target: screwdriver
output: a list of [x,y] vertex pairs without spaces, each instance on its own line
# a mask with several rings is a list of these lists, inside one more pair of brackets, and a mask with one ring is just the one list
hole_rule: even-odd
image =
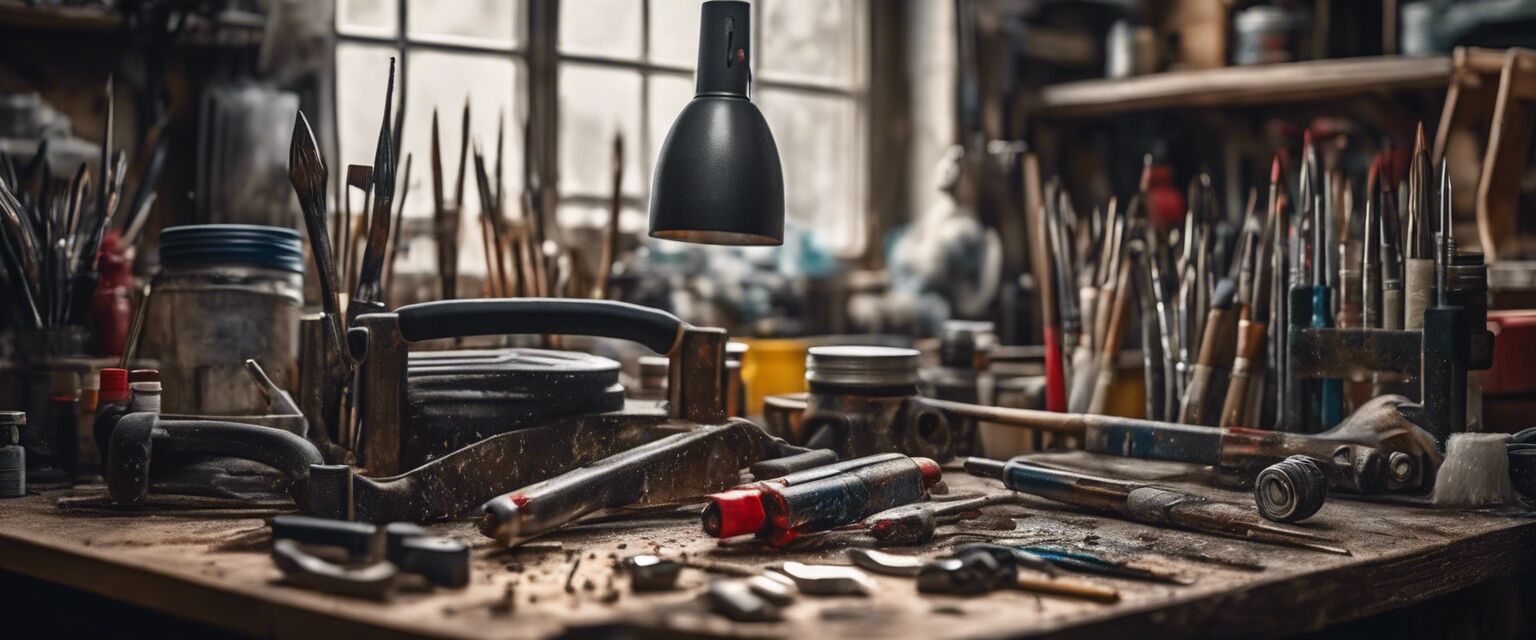
[[1351,555],[1348,550],[1326,544],[1334,540],[1307,532],[1257,521],[1245,511],[1233,505],[1212,501],[1200,496],[1138,483],[1099,477],[1035,465],[1020,456],[1006,462],[972,457],[965,460],[965,470],[974,475],[1002,480],[1009,489],[1155,526],[1183,529],[1270,544],[1300,548],[1341,555]]

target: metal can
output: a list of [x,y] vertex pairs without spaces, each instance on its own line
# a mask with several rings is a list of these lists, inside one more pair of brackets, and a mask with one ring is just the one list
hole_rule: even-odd
[[162,407],[166,413],[217,415],[261,414],[267,411],[267,401],[245,371],[243,361],[253,357],[279,386],[292,381],[295,373],[304,266],[302,247],[298,233],[291,229],[245,225],[200,225],[165,229],[161,235],[161,270],[154,278],[144,330],[144,354],[159,359],[165,394]]

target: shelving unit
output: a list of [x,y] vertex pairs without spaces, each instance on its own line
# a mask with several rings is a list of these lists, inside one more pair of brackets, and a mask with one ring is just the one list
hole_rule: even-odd
[[1454,65],[1450,56],[1422,57],[1383,56],[1375,57],[1298,62],[1185,71],[1174,71],[1124,79],[1087,80],[1046,86],[1028,109],[1033,116],[1055,119],[1100,117],[1163,109],[1204,109],[1307,102],[1397,91],[1445,88],[1451,77]]

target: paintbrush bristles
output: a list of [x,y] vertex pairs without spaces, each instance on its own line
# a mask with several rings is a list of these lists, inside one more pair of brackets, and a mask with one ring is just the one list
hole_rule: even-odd
[[1517,498],[1509,477],[1506,446],[1511,436],[1500,433],[1455,433],[1450,436],[1444,461],[1437,472],[1432,501],[1436,506],[1470,508],[1510,505],[1515,503]]
[[[315,198],[317,194],[323,196],[328,174],[323,157],[321,156],[311,128],[304,113],[299,111],[296,117],[291,140],[289,173],[290,181],[301,200]],[[323,208],[323,197],[320,202]]]

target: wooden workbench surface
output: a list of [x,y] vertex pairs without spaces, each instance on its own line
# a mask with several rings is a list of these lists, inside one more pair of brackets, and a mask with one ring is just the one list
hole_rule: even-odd
[[[465,541],[475,549],[472,582],[465,590],[401,594],[386,604],[315,593],[275,583],[280,574],[267,556],[270,536],[262,513],[143,514],[77,513],[53,507],[57,493],[0,501],[0,567],[242,634],[277,637],[321,637],[344,633],[390,636],[537,637],[609,626],[680,633],[792,637],[884,636],[938,638],[983,635],[1043,635],[1097,637],[1271,636],[1314,629],[1414,603],[1495,577],[1536,570],[1536,520],[1523,516],[1453,512],[1333,499],[1305,527],[1338,538],[1355,555],[1346,557],[1160,529],[1089,515],[1036,498],[988,508],[984,517],[939,530],[942,538],[923,548],[886,550],[937,556],[954,544],[984,536],[1069,547],[1180,572],[1197,581],[1186,587],[1077,575],[1073,577],[1119,588],[1123,600],[1111,606],[1008,591],[970,598],[918,595],[911,579],[875,576],[879,589],[870,597],[802,598],[785,609],[785,623],[736,625],[708,613],[698,598],[711,573],[698,569],[685,569],[678,592],[633,594],[623,574],[612,569],[617,559],[638,553],[659,553],[702,565],[764,567],[787,560],[847,564],[846,549],[872,543],[858,533],[837,533],[790,552],[770,552],[751,543],[717,544],[700,533],[697,518],[664,515],[572,527],[515,550],[502,549],[464,522],[432,526],[433,531]],[[1061,464],[1191,488],[1201,470],[1186,465],[1125,460],[1076,453],[1044,456]],[[951,471],[945,481],[952,492],[1001,491],[1000,485]],[[1197,555],[1257,560],[1265,571],[1241,570]],[[1200,493],[1252,507],[1247,494],[1200,487]],[[76,495],[101,490],[85,486]]]

